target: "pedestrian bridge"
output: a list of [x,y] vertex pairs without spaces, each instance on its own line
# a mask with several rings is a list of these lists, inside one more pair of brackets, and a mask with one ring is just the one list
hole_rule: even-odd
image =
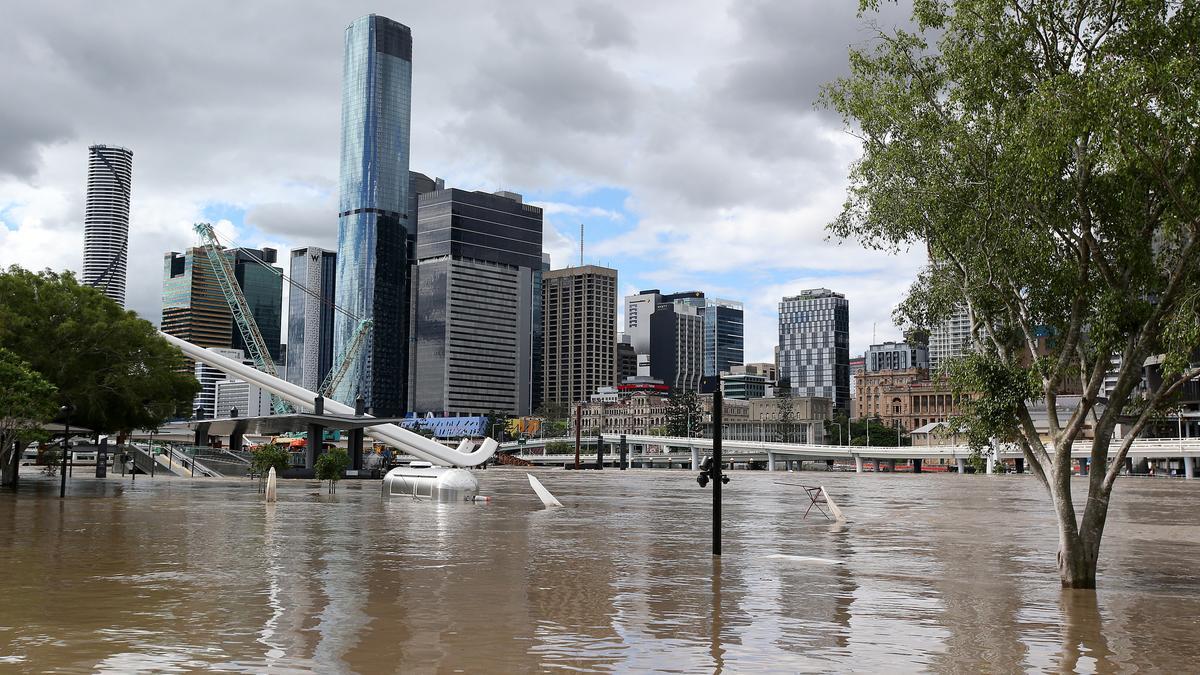
[[[777,461],[853,460],[858,471],[862,472],[864,462],[875,460],[915,460],[938,459],[952,460],[961,468],[972,453],[967,445],[862,446],[776,443],[772,442],[722,440],[722,457],[731,462],[766,462],[768,470],[773,470]],[[698,468],[700,456],[711,453],[713,439],[640,435],[605,434],[581,439],[581,463],[595,465],[597,445],[604,445],[603,454],[612,461],[618,458],[620,443],[625,443],[631,464],[671,466],[675,461]],[[1200,438],[1138,439],[1127,456],[1134,461],[1182,458],[1186,476],[1193,477],[1195,458],[1200,457]],[[574,454],[545,454],[546,447],[553,442],[574,445],[574,438],[552,438],[548,439],[527,439],[524,443],[508,442],[501,444],[500,450],[537,464],[561,465],[574,462]],[[1003,445],[995,450],[995,459],[1024,459],[1017,446]],[[1090,458],[1092,448],[1089,440],[1074,443],[1071,456],[1080,459]],[[1115,442],[1109,455],[1115,454]]]

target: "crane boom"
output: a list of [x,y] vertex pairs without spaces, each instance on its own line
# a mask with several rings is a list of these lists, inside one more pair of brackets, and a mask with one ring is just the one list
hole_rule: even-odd
[[335,367],[331,369],[318,389],[321,395],[328,398],[332,398],[335,391],[355,361],[357,354],[365,343],[365,339],[373,326],[373,322],[370,318],[361,320],[349,347],[344,354],[340,362]]
[[[227,302],[251,358],[258,370],[277,378],[277,372],[272,358],[243,293],[236,280],[233,268],[220,247],[210,223],[196,223],[193,228],[200,236],[211,266]],[[272,395],[272,409],[277,414],[284,414],[292,411],[290,405],[280,397]]]

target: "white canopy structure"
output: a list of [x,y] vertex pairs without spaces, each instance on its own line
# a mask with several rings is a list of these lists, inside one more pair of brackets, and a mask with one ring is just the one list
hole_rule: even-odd
[[[366,434],[384,443],[398,448],[408,454],[441,466],[473,467],[484,463],[494,455],[499,446],[494,439],[486,438],[473,452],[465,452],[470,442],[464,441],[456,450],[390,423],[385,423],[365,428]],[[236,376],[288,401],[302,411],[313,411],[319,394],[216,353],[160,331],[160,335],[190,358],[199,361],[228,374]],[[355,410],[351,407],[331,399],[325,399],[323,404],[325,413],[353,415]]]

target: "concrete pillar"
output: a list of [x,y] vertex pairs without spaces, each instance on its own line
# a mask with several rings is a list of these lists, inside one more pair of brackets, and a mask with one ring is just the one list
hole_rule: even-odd
[[1079,461],[1079,476],[1087,476],[1089,472],[1089,460],[1086,458],[1081,458]]
[[895,472],[896,463],[896,459],[889,459],[887,462],[889,472]]
[[[309,424],[307,432],[305,462],[305,468],[310,470],[315,468],[315,462],[323,444],[323,427],[318,424]],[[317,415],[323,415],[323,404],[324,400],[322,396],[317,396],[314,401],[314,413]]]
[[1016,458],[1015,463],[1015,469],[1016,473],[1020,474],[1024,474],[1024,467],[1025,461],[1023,457],[1021,458]]
[[701,462],[700,457],[700,451],[698,447],[693,446],[690,450],[691,454],[691,468],[695,471],[699,471]]
[[912,460],[913,473],[922,473],[922,459],[916,458]]
[[768,452],[767,455],[767,471],[775,471],[775,454]]
[[863,467],[864,461],[861,456],[855,456],[856,473],[862,473],[864,469]]
[[984,458],[986,466],[986,474],[994,474],[994,462],[991,455],[990,451],[984,454]]
[[959,474],[966,474],[966,463],[965,459],[961,458],[956,458],[956,462],[957,470]]
[[1185,478],[1190,479],[1194,478],[1194,459],[1190,457],[1183,457],[1184,472]]
[[620,465],[619,463],[620,470],[625,470],[630,467],[628,462],[629,456],[628,449],[629,451],[627,440],[625,435],[621,435],[619,445]]

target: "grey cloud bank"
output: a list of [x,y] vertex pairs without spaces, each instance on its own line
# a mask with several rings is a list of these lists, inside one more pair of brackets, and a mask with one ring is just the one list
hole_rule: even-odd
[[[857,2],[826,1],[546,3],[519,0],[500,4],[489,2],[372,4],[368,3],[18,3],[8,6],[0,26],[0,83],[8,98],[0,107],[0,210],[9,229],[0,228],[0,264],[79,269],[81,261],[82,199],[87,144],[119,143],[135,150],[128,305],[153,321],[158,318],[162,252],[192,243],[191,224],[208,204],[223,203],[246,209],[246,223],[272,242],[332,246],[336,237],[335,190],[343,28],[356,16],[375,11],[410,25],[414,34],[413,168],[466,188],[553,192],[613,186],[627,191],[638,222],[630,233],[593,244],[599,257],[630,253],[633,241],[661,242],[645,267],[693,280],[697,271],[727,269],[734,264],[775,270],[804,284],[814,260],[845,272],[864,269],[863,288],[905,287],[919,256],[902,258],[893,269],[862,252],[826,242],[823,228],[841,203],[846,166],[857,153],[837,119],[812,105],[820,85],[845,72],[847,45],[870,38],[855,16]],[[877,308],[852,304],[852,317],[869,322],[887,322],[888,302]],[[569,251],[575,234],[566,228],[546,236],[554,251]],[[742,296],[780,292],[779,278],[744,287]],[[770,358],[767,340],[747,347],[750,359]],[[829,280],[854,298],[854,275]],[[751,330],[773,340],[774,326],[751,324]]]

